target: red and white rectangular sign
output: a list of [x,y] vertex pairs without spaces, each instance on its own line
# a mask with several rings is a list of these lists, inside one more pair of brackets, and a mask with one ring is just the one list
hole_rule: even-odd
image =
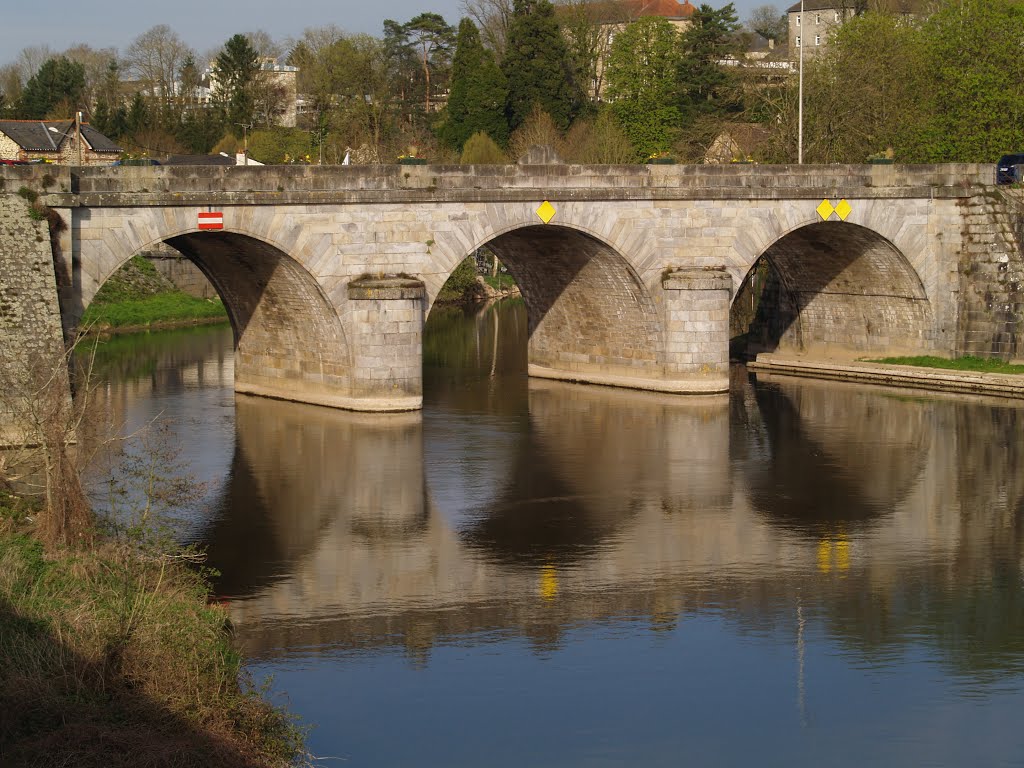
[[198,212],[198,228],[201,230],[219,230],[223,229],[223,212]]

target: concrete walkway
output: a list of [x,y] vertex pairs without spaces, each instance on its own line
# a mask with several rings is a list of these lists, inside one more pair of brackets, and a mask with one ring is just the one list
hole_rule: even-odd
[[747,365],[749,370],[757,372],[867,383],[896,387],[992,395],[1010,398],[1024,399],[1024,376],[939,369],[858,361],[828,361],[767,353],[763,353]]

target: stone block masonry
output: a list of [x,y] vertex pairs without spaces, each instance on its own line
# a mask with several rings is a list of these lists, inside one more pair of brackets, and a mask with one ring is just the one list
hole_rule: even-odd
[[666,377],[693,380],[693,388],[708,392],[727,391],[729,387],[729,362],[728,353],[730,305],[733,284],[729,273],[723,267],[681,268],[666,272],[662,279],[667,314],[666,341]]
[[353,352],[352,395],[364,402],[363,410],[395,411],[419,409],[422,404],[422,369],[421,358],[425,289],[422,281],[401,277],[363,277],[349,283],[347,288],[348,298],[352,303],[351,341]]
[[[236,335],[235,390],[337,407],[376,410],[420,407],[423,319],[456,265],[485,245],[495,251],[519,283],[528,314],[531,375],[672,392],[716,391],[727,386],[728,318],[735,291],[759,265],[769,264],[779,310],[765,315],[766,340],[795,355],[850,358],[926,352],[949,355],[972,348],[1005,357],[1018,354],[1020,259],[1014,215],[989,201],[995,191],[993,166],[589,166],[531,163],[505,166],[466,166],[0,169],[0,195],[30,185],[69,226],[58,243],[63,321],[71,329],[102,284],[134,254],[168,243],[194,262],[222,296]],[[208,210],[222,212],[223,231],[198,231],[197,215]],[[545,225],[536,212],[544,200],[553,205],[555,216]],[[366,275],[403,275],[380,283]]]

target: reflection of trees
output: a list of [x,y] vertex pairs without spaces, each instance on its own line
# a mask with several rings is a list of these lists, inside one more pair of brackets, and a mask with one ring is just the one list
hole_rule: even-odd
[[[110,336],[99,340],[95,347],[92,374],[95,380],[119,383],[161,375],[180,378],[181,369],[218,360],[222,362],[231,354],[231,330],[227,324],[213,326]],[[81,353],[93,354],[92,342],[81,345]]]
[[423,339],[424,395],[427,408],[433,405],[452,410],[476,413],[524,414],[526,410],[527,333],[525,318],[525,305],[521,298],[511,298],[489,305],[452,306],[438,305],[432,309],[425,326]]

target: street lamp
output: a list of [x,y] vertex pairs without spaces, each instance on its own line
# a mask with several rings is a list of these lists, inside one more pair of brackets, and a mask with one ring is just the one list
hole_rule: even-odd
[[243,152],[245,159],[245,165],[248,166],[247,132],[247,130],[252,127],[252,124],[240,123],[235,124],[243,128]]

